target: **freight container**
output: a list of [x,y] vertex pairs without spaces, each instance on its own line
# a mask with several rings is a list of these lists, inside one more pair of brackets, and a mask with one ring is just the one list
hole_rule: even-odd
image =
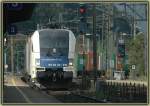
[[87,55],[87,59],[86,70],[88,71],[92,71],[93,69],[93,53],[92,52],[88,52]]
[[[92,53],[91,51],[87,53],[87,60],[86,64],[87,62],[86,67],[87,72],[88,71],[92,71],[93,69],[93,51]],[[99,57],[97,54],[97,70],[99,66],[98,67],[99,64],[99,60],[100,62]]]
[[86,54],[80,53],[78,53],[77,56],[77,74],[80,75],[81,75],[83,70],[85,71],[86,70],[87,58],[87,54],[85,53]]
[[[81,75],[82,75],[83,69],[85,74],[86,72],[87,75],[91,75],[93,72],[94,74],[93,69],[93,52],[87,52],[89,53],[84,53],[84,56],[82,53],[78,53],[76,57],[77,59],[77,64],[76,62],[77,66],[76,64],[78,76]],[[99,56],[97,56],[97,71],[98,69],[99,65],[98,67],[99,63]],[[83,60],[84,57],[84,62]]]

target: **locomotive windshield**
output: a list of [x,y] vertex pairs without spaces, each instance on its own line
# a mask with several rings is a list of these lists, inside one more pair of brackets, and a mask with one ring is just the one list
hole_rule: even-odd
[[47,30],[43,30],[39,32],[40,46],[40,53],[41,57],[45,57],[49,56],[47,57],[54,56],[68,56],[69,48],[69,32],[64,30],[57,30],[53,29],[49,29]]

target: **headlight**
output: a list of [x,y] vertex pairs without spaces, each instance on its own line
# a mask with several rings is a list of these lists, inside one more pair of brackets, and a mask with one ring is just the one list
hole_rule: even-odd
[[40,64],[40,59],[35,59],[35,63],[38,67]]
[[72,66],[74,64],[71,62],[69,62],[69,66]]
[[67,66],[67,64],[63,64],[63,66]]

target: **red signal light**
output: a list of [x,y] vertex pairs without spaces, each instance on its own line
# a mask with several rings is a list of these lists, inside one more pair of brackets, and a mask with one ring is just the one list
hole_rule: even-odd
[[85,13],[85,9],[81,8],[80,9],[80,13]]

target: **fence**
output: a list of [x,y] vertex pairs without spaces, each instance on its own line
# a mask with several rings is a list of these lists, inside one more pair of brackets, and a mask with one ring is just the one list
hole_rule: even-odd
[[124,82],[120,83],[114,82],[116,83],[112,82],[107,82],[101,81],[97,83],[97,91],[96,89],[97,98],[101,99],[105,99],[110,101],[113,102],[123,102],[121,103],[125,102],[128,103],[126,102],[135,103],[146,103],[147,101],[147,86],[143,84],[130,83]]

